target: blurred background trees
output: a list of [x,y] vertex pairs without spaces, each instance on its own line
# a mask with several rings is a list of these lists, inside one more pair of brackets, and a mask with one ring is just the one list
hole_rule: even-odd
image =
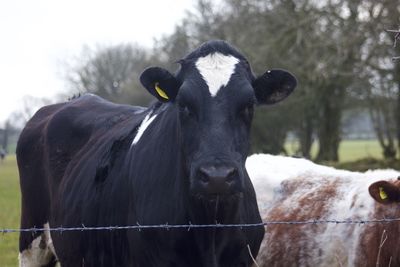
[[111,101],[122,103],[133,103],[141,105],[146,105],[151,97],[141,89],[139,80],[137,78],[144,69],[150,64],[149,60],[150,54],[144,49],[137,45],[129,44],[118,45],[105,47],[99,47],[92,49],[88,47],[84,47],[79,57],[73,62],[69,64],[65,77],[73,93],[77,94],[82,93],[91,93],[96,94]]
[[[400,7],[397,0],[251,0],[223,0],[219,1],[197,0],[195,10],[187,13],[186,17],[177,25],[174,32],[155,41],[153,48],[147,49],[135,44],[125,44],[84,49],[78,59],[67,67],[66,81],[71,89],[71,94],[88,92],[97,94],[114,102],[147,105],[152,99],[139,83],[139,75],[146,67],[154,65],[164,66],[173,72],[177,67],[176,61],[203,42],[212,39],[224,39],[238,47],[248,58],[256,75],[270,68],[282,68],[290,70],[298,78],[298,88],[289,99],[272,107],[257,108],[252,131],[252,152],[292,154],[321,161],[339,161],[338,151],[341,141],[348,138],[377,138],[385,158],[395,158],[400,148],[400,65],[390,59],[400,53],[393,45],[394,35],[384,29],[398,29],[400,25],[399,17]],[[288,151],[288,141],[296,145]],[[317,152],[312,154],[312,146],[317,146]]]

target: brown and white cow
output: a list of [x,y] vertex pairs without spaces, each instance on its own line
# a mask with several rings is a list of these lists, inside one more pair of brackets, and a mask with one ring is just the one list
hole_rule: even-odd
[[[286,221],[335,220],[368,220],[400,217],[400,210],[397,202],[400,198],[400,182],[396,180],[400,173],[393,170],[382,170],[368,171],[364,173],[345,171],[315,164],[304,159],[298,159],[279,156],[263,155],[254,155],[248,158],[246,166],[257,192],[259,205],[263,221]],[[392,266],[400,266],[400,242],[398,236],[400,232],[400,221],[389,223],[345,224],[326,223],[322,224],[275,224],[266,226],[266,233],[257,260],[259,266]],[[373,200],[368,191],[370,185],[370,193],[380,202],[388,204],[385,206]]]

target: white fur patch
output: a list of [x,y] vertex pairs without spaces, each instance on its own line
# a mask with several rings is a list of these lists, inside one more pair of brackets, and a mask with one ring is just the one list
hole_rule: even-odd
[[214,98],[222,86],[226,86],[235,70],[235,66],[240,60],[235,57],[231,55],[224,55],[220,53],[214,53],[206,56],[198,58],[195,64],[200,73],[207,84],[209,88],[210,94]]
[[50,227],[48,221],[45,225],[44,223],[45,232],[44,230],[45,238],[47,246],[53,254],[54,255],[55,255],[57,259],[57,257],[53,243],[51,236],[51,234],[49,230]]
[[[287,157],[258,154],[248,157],[246,167],[257,194],[257,199],[263,221],[269,221],[271,216],[278,211],[284,214],[296,214],[295,218],[302,221],[315,219],[330,220],[358,220],[381,219],[376,217],[374,206],[376,204],[368,192],[369,185],[379,180],[395,180],[400,174],[397,170],[375,170],[362,173],[336,169],[316,164],[307,160]],[[324,225],[297,225],[285,232],[275,231],[273,227],[268,228],[262,244],[258,258],[258,262],[267,261],[277,253],[281,257],[290,256],[294,249],[300,254],[305,256],[293,262],[294,258],[282,259],[281,265],[312,266],[355,266],[362,256],[360,245],[361,239],[372,226],[352,224],[328,224]],[[292,239],[294,230],[305,234],[303,239]],[[322,207],[323,211],[316,217],[312,217],[313,208]],[[319,206],[305,200],[305,197],[322,202],[325,206]],[[292,184],[289,194],[281,190]],[[328,187],[333,191],[326,191]]]
[[149,112],[144,119],[139,127],[136,135],[132,142],[131,147],[136,144],[140,139],[145,131],[157,116],[157,114],[156,114],[152,116],[151,117],[152,113],[153,112]]
[[[49,230],[45,230],[42,234],[33,240],[29,247],[20,253],[19,254],[19,267],[34,267],[47,265],[55,254],[53,243],[50,234]],[[43,228],[49,229],[49,224],[47,223],[43,227]]]
[[[254,154],[247,158],[246,164],[246,168],[257,193],[257,197],[261,208],[279,195],[280,186],[282,181],[289,179],[293,179],[301,177],[308,177],[316,181],[322,178],[343,179],[355,186],[358,182],[365,189],[362,193],[365,202],[373,202],[368,192],[368,186],[375,181],[390,178],[397,178],[400,174],[398,171],[388,169],[384,170],[373,170],[363,173],[337,169],[330,167],[316,164],[306,159],[281,156],[277,156],[266,154]],[[346,188],[350,191],[352,188],[350,186]]]

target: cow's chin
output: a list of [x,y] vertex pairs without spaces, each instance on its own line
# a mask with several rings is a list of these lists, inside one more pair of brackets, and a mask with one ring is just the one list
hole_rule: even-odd
[[220,194],[209,194],[196,191],[197,190],[192,190],[191,195],[192,199],[197,202],[197,201],[202,202],[208,202],[212,203],[217,202],[221,202],[221,204],[224,202],[234,202],[239,201],[242,197],[243,199],[243,193],[241,192],[235,192]]

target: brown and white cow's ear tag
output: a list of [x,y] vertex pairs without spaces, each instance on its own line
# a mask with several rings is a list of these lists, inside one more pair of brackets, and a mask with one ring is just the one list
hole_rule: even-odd
[[160,82],[156,82],[155,85],[155,89],[159,96],[164,99],[167,100],[169,100],[169,98],[165,91],[164,90],[160,88],[159,83]]
[[372,197],[378,202],[383,204],[400,203],[400,188],[398,184],[393,182],[394,181],[389,181],[381,180],[383,181],[379,181],[375,182],[369,186],[369,192]]
[[381,199],[382,200],[386,200],[388,198],[387,194],[384,190],[383,187],[379,187],[379,195]]

